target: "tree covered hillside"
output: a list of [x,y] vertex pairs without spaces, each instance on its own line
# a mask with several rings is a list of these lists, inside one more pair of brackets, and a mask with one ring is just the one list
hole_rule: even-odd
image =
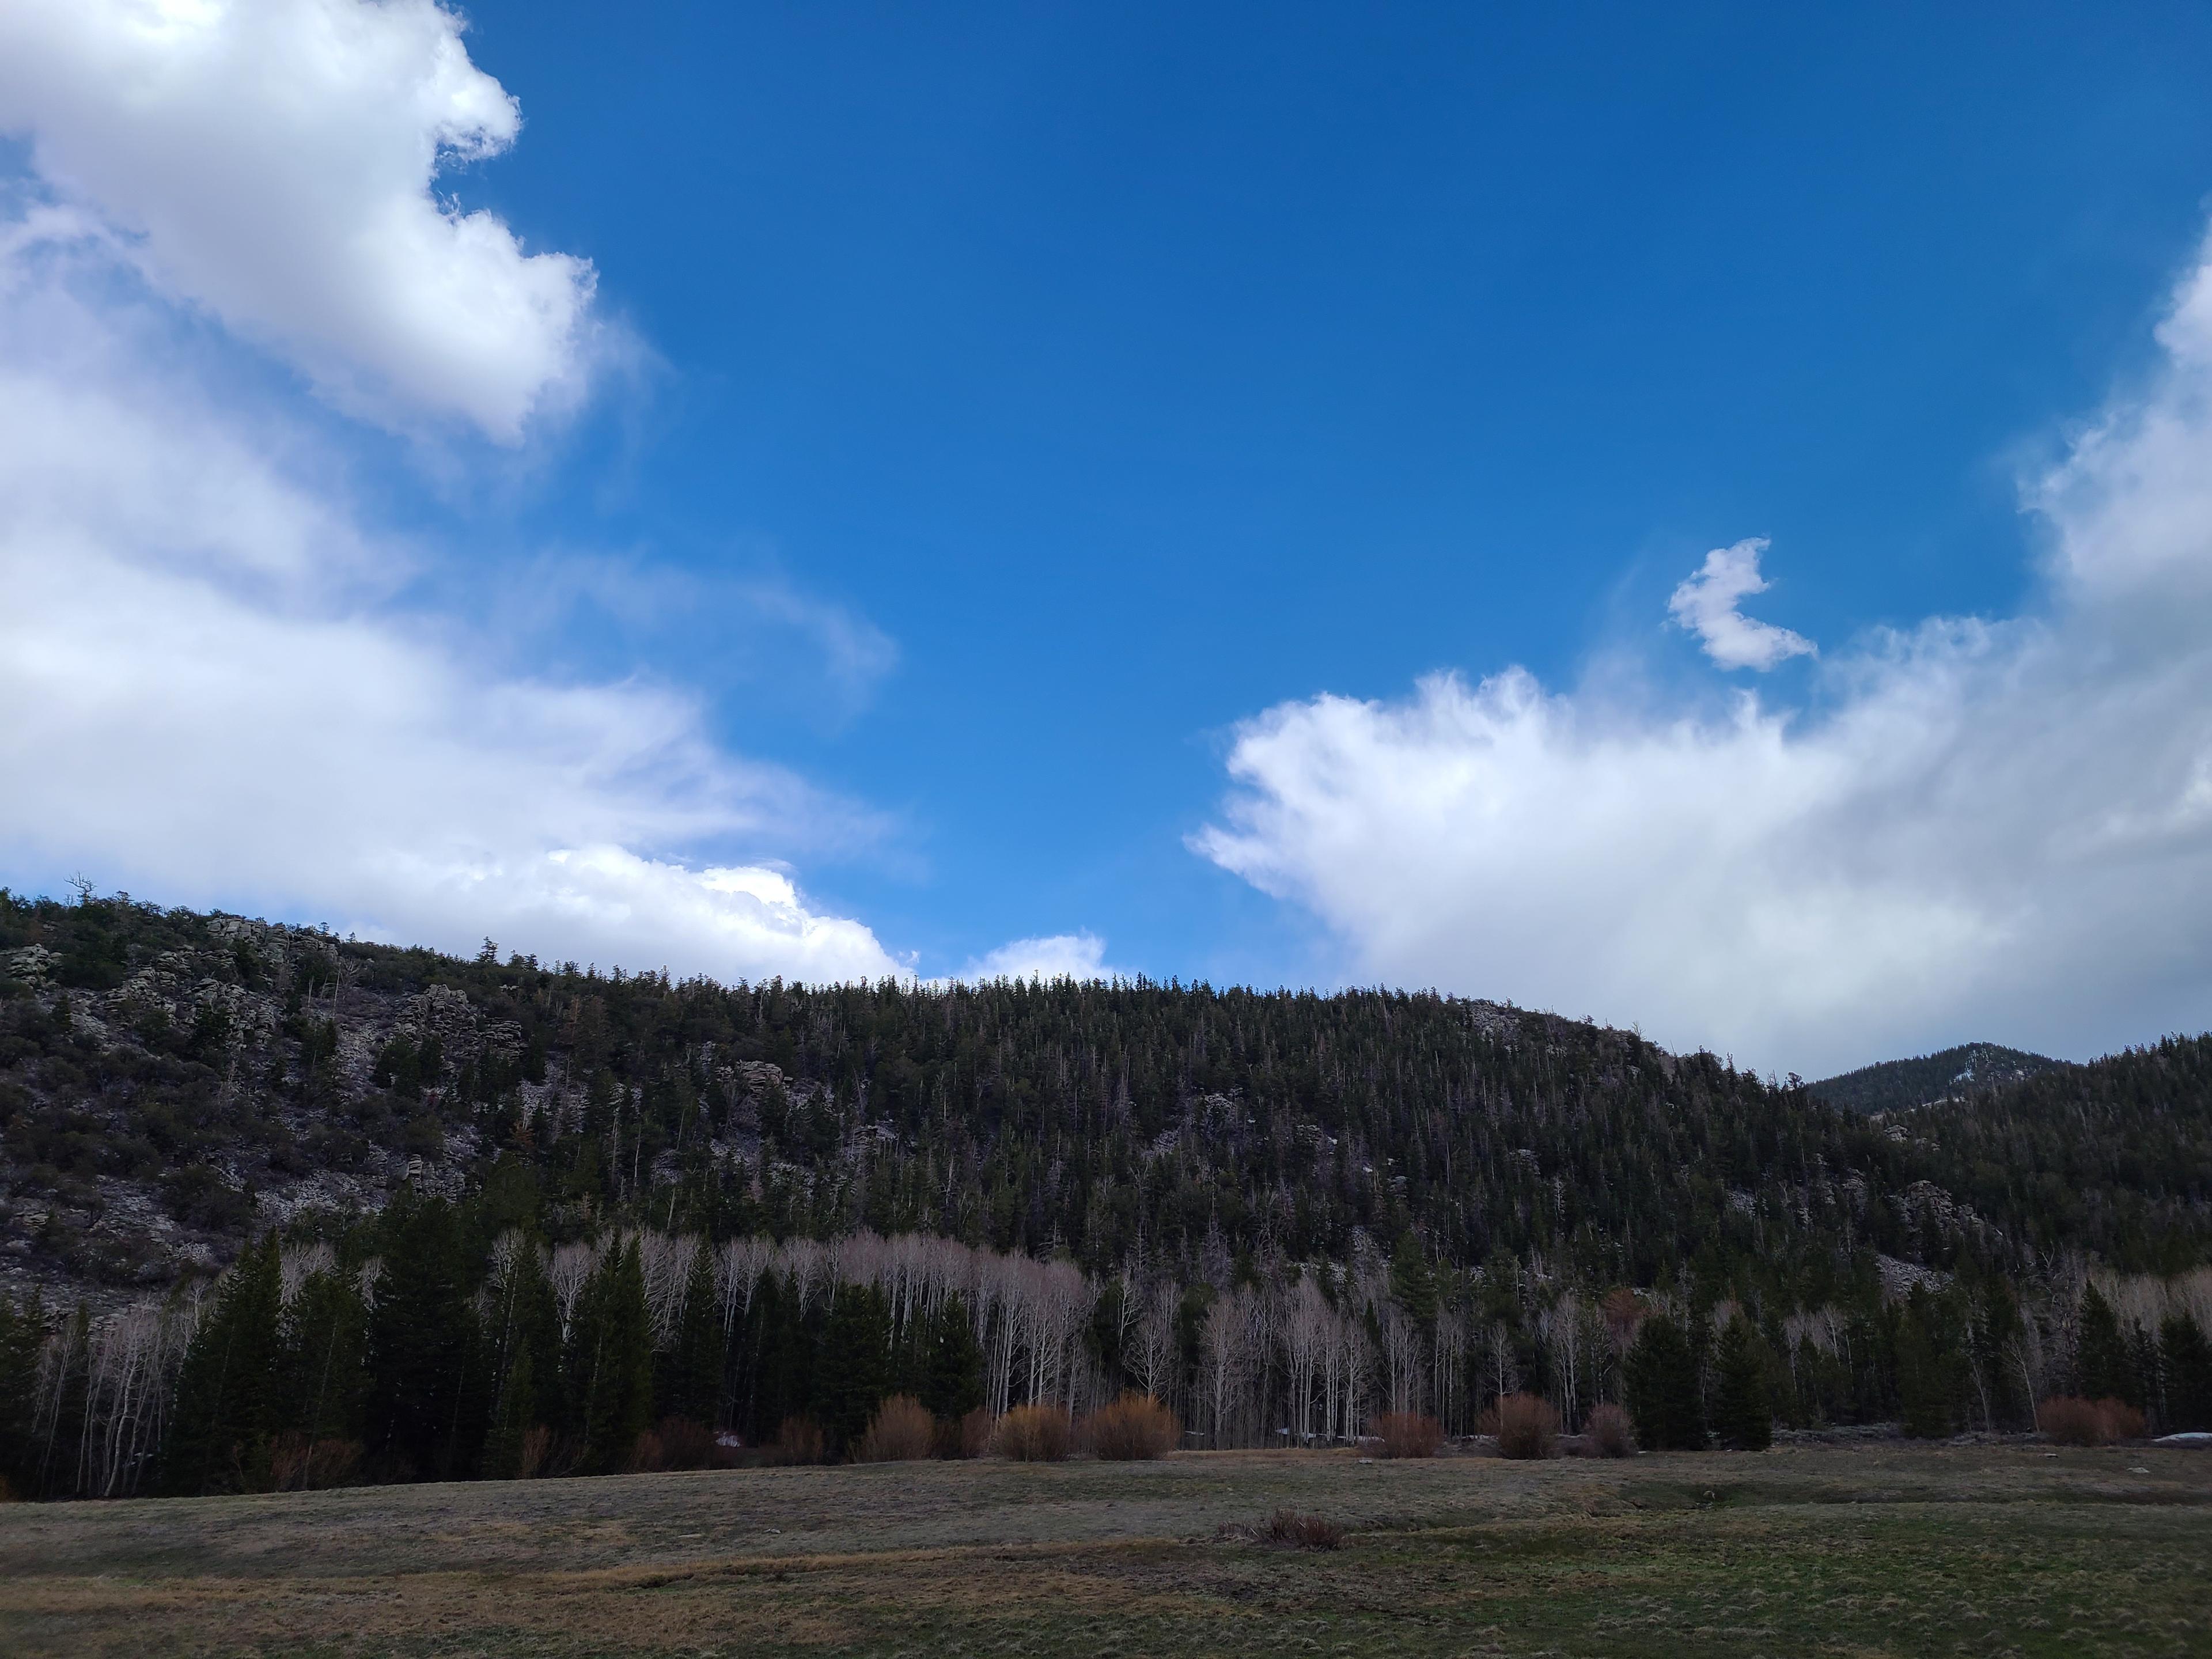
[[1762,1444],[1770,1425],[1900,1420],[1910,1433],[2031,1427],[2055,1398],[2105,1424],[2212,1424],[2212,1039],[2178,1040],[1880,1121],[1628,1034],[1481,1002],[1400,993],[1278,994],[1146,984],[731,988],[482,953],[470,961],[108,898],[65,904],[0,897],[0,1483],[46,1497],[647,1468],[714,1455],[717,1433],[793,1457],[865,1454],[894,1395],[935,1445],[973,1448],[1027,1407],[1063,1421],[1133,1389],[1164,1402],[1207,1445],[1343,1440],[1425,1414],[1466,1433],[1513,1397],[1578,1428],[1599,1405],[1625,1404],[1650,1445]]
[[228,1259],[256,1229],[373,1207],[409,1180],[428,1193],[488,1188],[556,1237],[622,1216],[715,1235],[932,1232],[1003,1252],[1066,1255],[1095,1271],[1140,1257],[1199,1267],[1206,1253],[1342,1259],[1358,1232],[1389,1242],[1410,1229],[1442,1261],[1512,1257],[1604,1282],[1656,1284],[1689,1267],[1709,1279],[1822,1280],[1863,1250],[1942,1267],[1965,1254],[2002,1267],[2069,1247],[2132,1268],[2202,1260],[2212,1194],[2212,1088],[2203,1042],[2172,1043],[1880,1125],[1702,1055],[1673,1056],[1629,1034],[1480,1002],[1409,993],[1273,994],[1168,985],[723,986],[481,955],[471,962],[225,916],[164,911],[118,898],[0,902],[0,1123],[8,1266],[15,1275],[143,1285]]

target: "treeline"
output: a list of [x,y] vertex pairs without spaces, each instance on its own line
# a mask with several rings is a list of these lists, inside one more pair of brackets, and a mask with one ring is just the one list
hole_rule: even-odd
[[1387,1258],[1359,1237],[1347,1262],[1247,1261],[1219,1284],[1127,1267],[1109,1278],[930,1237],[861,1234],[829,1242],[619,1231],[556,1245],[515,1228],[473,1251],[482,1207],[409,1196],[337,1241],[262,1238],[215,1283],[95,1317],[0,1304],[0,1476],[15,1495],[53,1497],[264,1491],[350,1483],[612,1473],[781,1449],[807,1458],[852,1455],[886,1399],[908,1395],[939,1424],[944,1450],[984,1444],[981,1425],[1026,1405],[1072,1417],[1133,1389],[1173,1406],[1198,1445],[1324,1444],[1359,1438],[1383,1420],[1432,1415],[1448,1434],[1474,1433],[1502,1401],[1540,1396],[1571,1431],[1602,1407],[1625,1404],[1647,1449],[1765,1445],[1773,1428],[1899,1419],[1911,1435],[2032,1430],[2056,1396],[2125,1402],[2153,1429],[2212,1428],[2212,1270],[2176,1279],[2065,1277],[2026,1292],[2005,1279],[1884,1286],[1869,1279],[1848,1302],[1793,1310],[1616,1285],[1601,1294],[1528,1273],[1462,1272],[1429,1258],[1409,1231]]

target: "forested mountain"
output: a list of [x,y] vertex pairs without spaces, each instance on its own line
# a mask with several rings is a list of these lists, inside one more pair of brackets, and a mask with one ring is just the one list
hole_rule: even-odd
[[2212,1237],[2212,1078],[2204,1041],[2178,1042],[1955,1101],[1888,1126],[1700,1055],[1673,1056],[1629,1034],[1480,1002],[1401,993],[1266,994],[1196,986],[727,987],[481,954],[471,962],[220,915],[163,911],[123,898],[0,904],[0,1097],[7,1258],[14,1271],[115,1285],[167,1284],[185,1267],[226,1261],[258,1227],[313,1225],[378,1205],[404,1182],[451,1195],[479,1189],[557,1239],[623,1216],[715,1235],[933,1232],[1005,1252],[1066,1255],[1097,1272],[1141,1256],[1200,1270],[1208,1252],[1342,1259],[1356,1231],[1386,1242],[1411,1229],[1437,1259],[1470,1265],[1504,1255],[1609,1282],[1656,1284],[1689,1265],[1710,1279],[1824,1277],[1864,1249],[1939,1268],[1964,1253],[2004,1268],[2069,1247],[2127,1267],[2192,1264]]
[[1993,1043],[1978,1042],[1962,1045],[1923,1056],[1878,1063],[1807,1085],[1809,1092],[1829,1103],[1869,1114],[1907,1109],[1994,1089],[2063,1067],[2063,1062]]
[[1761,1400],[1788,1421],[2026,1427],[2045,1394],[2075,1388],[2133,1402],[2165,1424],[2212,1415],[2212,1038],[2179,1039],[1881,1118],[1623,1032],[1483,1002],[1407,993],[1263,994],[1197,985],[730,986],[480,952],[472,961],[93,896],[69,904],[0,896],[0,1476],[43,1493],[269,1486],[357,1468],[377,1478],[624,1468],[656,1417],[761,1440],[790,1421],[849,1447],[885,1392],[902,1388],[943,1417],[1042,1400],[1072,1410],[1129,1384],[1164,1398],[1211,1443],[1359,1434],[1376,1411],[1431,1411],[1460,1432],[1500,1393],[1540,1391],[1573,1425],[1593,1403],[1632,1395],[1638,1329],[1672,1333],[1691,1397],[1668,1420],[1695,1425],[1723,1400]]

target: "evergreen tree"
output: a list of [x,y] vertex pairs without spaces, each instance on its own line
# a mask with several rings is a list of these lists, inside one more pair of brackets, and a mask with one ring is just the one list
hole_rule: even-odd
[[653,1359],[650,1322],[639,1246],[635,1238],[609,1252],[580,1296],[565,1367],[586,1468],[596,1474],[616,1471],[624,1465],[650,1420],[653,1401]]
[[1745,1314],[1739,1313],[1721,1333],[1716,1347],[1715,1429],[1723,1443],[1739,1450],[1764,1450],[1772,1443],[1772,1409],[1768,1386],[1768,1361],[1765,1346]]
[[46,1318],[36,1290],[20,1311],[10,1298],[0,1295],[0,1480],[15,1497],[29,1497],[34,1489],[36,1465],[33,1410],[40,1352],[46,1338]]
[[1393,1299],[1416,1325],[1425,1330],[1433,1328],[1438,1312],[1439,1297],[1436,1276],[1416,1234],[1410,1228],[1400,1232],[1393,1254],[1389,1272],[1390,1293]]
[[453,1479],[465,1474],[481,1425],[475,1410],[485,1389],[480,1370],[480,1340],[456,1218],[444,1200],[403,1194],[386,1217],[383,1273],[376,1285],[369,1329],[368,1444],[371,1456],[393,1478]]
[[694,1253],[674,1346],[662,1369],[661,1408],[663,1414],[686,1418],[713,1427],[719,1422],[725,1366],[725,1347],[709,1250],[703,1247]]
[[272,1235],[246,1250],[221,1282],[180,1364],[163,1453],[162,1490],[174,1495],[266,1489],[269,1483],[270,1445],[280,1409],[276,1390],[281,1291],[277,1243]]
[[523,1344],[506,1370],[483,1456],[483,1473],[488,1480],[513,1480],[521,1475],[526,1437],[535,1421],[537,1396],[532,1348]]
[[304,1279],[283,1318],[277,1364],[279,1428],[301,1432],[310,1443],[325,1439],[359,1439],[362,1434],[366,1391],[367,1312],[351,1277],[317,1272]]
[[2094,1400],[2114,1398],[2141,1404],[2130,1348],[2110,1304],[2094,1283],[2086,1285],[2081,1306],[2075,1366],[2077,1391],[2084,1397]]
[[1645,1319],[1623,1363],[1626,1403],[1635,1423],[1638,1444],[1647,1450],[1704,1449],[1705,1436],[1695,1358],[1682,1327],[1668,1317],[1656,1316]]
[[922,1404],[939,1418],[957,1419],[982,1404],[984,1393],[983,1356],[975,1335],[964,1299],[957,1295],[945,1297],[930,1322],[925,1370],[918,1394]]
[[842,1452],[856,1443],[889,1390],[888,1357],[890,1331],[889,1310],[882,1293],[872,1286],[848,1285],[840,1287],[824,1327],[821,1364],[823,1427],[833,1449]]
[[2166,1430],[2169,1432],[2212,1430],[2212,1345],[2192,1317],[2185,1314],[2170,1317],[2162,1323],[2160,1333],[2161,1362],[2165,1382]]
[[1895,1342],[1898,1391],[1903,1431],[1910,1437],[1935,1438],[1948,1437],[1956,1429],[1956,1404],[1964,1378],[1964,1357],[1952,1342],[1936,1298],[1922,1285],[1916,1285],[1899,1318]]

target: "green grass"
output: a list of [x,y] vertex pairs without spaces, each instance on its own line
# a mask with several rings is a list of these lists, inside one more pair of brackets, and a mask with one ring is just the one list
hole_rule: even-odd
[[[2175,1451],[1878,1447],[1534,1465],[1474,1458],[1367,1464],[1345,1454],[1189,1454],[1152,1465],[901,1465],[350,1491],[283,1497],[0,1509],[0,1650],[11,1654],[800,1655],[1376,1655],[2195,1654],[2212,1651],[2212,1455]],[[1340,1521],[1350,1531],[1341,1551],[1291,1553],[1243,1541],[1239,1532],[1282,1506]]]

